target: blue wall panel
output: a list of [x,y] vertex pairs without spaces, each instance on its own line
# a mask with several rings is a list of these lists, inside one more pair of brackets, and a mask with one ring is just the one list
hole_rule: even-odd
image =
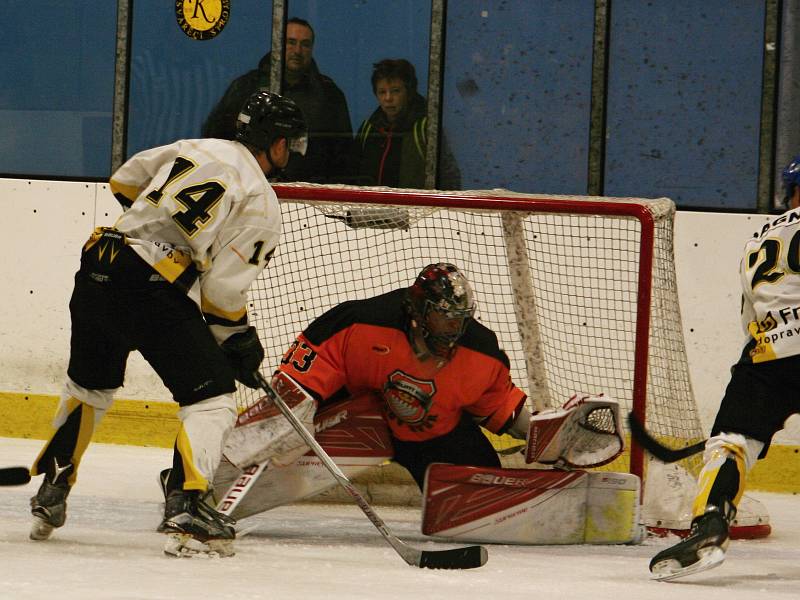
[[615,0],[611,6],[605,194],[615,196],[670,196],[679,206],[754,209],[756,204],[764,19],[764,3],[751,0],[675,0],[668,2],[642,2],[638,0]]
[[3,4],[3,34],[0,41],[0,173],[96,178],[109,176],[110,170],[111,128],[113,101],[116,21],[116,2],[79,3],[47,0],[32,3],[25,0],[10,0]]
[[[758,174],[765,3],[757,0],[678,0],[654,2],[615,0],[610,7],[604,194],[619,196],[670,196],[682,207],[755,210]],[[526,192],[584,194],[587,190],[594,0],[463,0],[447,2],[442,126],[459,163],[465,188],[505,187]],[[4,36],[0,37],[0,174],[102,178],[110,174],[116,21],[116,2],[6,1]],[[133,11],[127,153],[199,134],[202,121],[233,79],[253,68],[270,47],[272,8],[270,0],[235,0],[227,26],[214,40],[191,40],[177,26],[173,1],[135,0]],[[369,82],[373,62],[386,57],[407,57],[417,68],[421,94],[426,94],[431,0],[287,0],[286,15],[307,18],[317,30],[315,56],[322,71],[332,77],[347,96],[354,129],[377,106]]]
[[593,0],[539,0],[524,2],[462,0],[448,3],[443,98],[443,122],[445,131],[461,168],[463,188],[487,188],[502,187],[517,191],[560,194],[586,194],[594,7]]
[[161,0],[136,0],[133,4],[133,27],[130,82],[130,101],[127,156],[143,149],[172,142],[177,139],[199,137],[203,121],[233,79],[256,67],[260,58],[271,48],[272,2],[261,0],[237,0],[231,3],[230,17],[224,29],[215,38],[200,41],[192,39],[183,33],[176,21],[174,3]]

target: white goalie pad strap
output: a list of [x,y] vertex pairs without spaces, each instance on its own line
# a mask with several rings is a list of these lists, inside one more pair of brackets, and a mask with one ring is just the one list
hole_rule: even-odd
[[624,450],[624,440],[622,436],[618,402],[609,397],[602,395],[574,394],[561,408],[544,411],[531,417],[527,438],[526,463],[556,464],[579,468],[594,467],[609,463]]
[[[309,448],[276,406],[265,395],[253,406],[239,415],[236,426],[227,438],[223,454],[229,462],[241,469],[268,459],[276,466],[284,466],[290,464],[307,452]],[[316,410],[316,401],[296,383],[283,373],[277,373],[272,381],[273,387],[308,431],[314,435],[314,417]]]
[[444,539],[475,543],[532,544],[552,545],[561,544],[602,544],[639,543],[645,535],[640,522],[640,482],[637,476],[625,473],[491,468],[434,464],[427,470],[423,496],[422,534]]

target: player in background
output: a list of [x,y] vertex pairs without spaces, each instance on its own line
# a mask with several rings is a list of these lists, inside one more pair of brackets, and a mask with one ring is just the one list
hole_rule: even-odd
[[765,457],[773,435],[781,429],[789,416],[800,411],[800,316],[800,155],[781,172],[789,210],[766,225],[746,242],[740,265],[740,277],[742,288],[742,324],[746,335],[744,348],[739,360],[732,368],[731,377],[717,414],[704,454],[704,466],[699,476],[699,491],[694,501],[691,533],[686,539],[656,555],[650,563],[650,569],[657,579],[670,579],[712,568],[722,563],[729,540],[729,525],[734,517],[745,487],[747,473],[757,460]]
[[97,228],[84,246],[70,304],[71,346],[67,377],[54,421],[55,431],[34,462],[31,473],[45,477],[31,504],[34,518],[30,538],[42,541],[66,521],[66,500],[96,425],[112,404],[115,392],[123,385],[126,362],[131,350],[138,350],[158,374],[178,404],[180,421],[163,520],[157,529],[179,540],[219,541],[232,552],[233,527],[204,501],[221,457],[222,443],[236,420],[235,380],[257,388],[252,375],[263,359],[263,349],[254,327],[248,325],[246,306],[248,288],[269,261],[280,239],[281,217],[277,199],[266,178],[286,166],[291,152],[305,152],[306,129],[302,113],[292,101],[266,91],[252,94],[238,115],[236,140],[203,139],[186,140],[140,152],[128,160],[111,178],[110,188],[125,210],[113,228]]
[[390,430],[395,451],[394,460],[407,469],[422,489],[427,465],[437,462],[486,467],[501,467],[496,451],[478,425],[496,433],[506,433],[525,440],[531,415],[525,405],[526,395],[511,382],[508,357],[500,348],[495,334],[473,318],[476,306],[471,287],[464,275],[452,264],[438,263],[425,266],[411,286],[363,300],[347,301],[329,310],[310,324],[285,353],[279,368],[297,381],[320,402],[332,401],[365,392],[374,392],[382,395],[384,414]]

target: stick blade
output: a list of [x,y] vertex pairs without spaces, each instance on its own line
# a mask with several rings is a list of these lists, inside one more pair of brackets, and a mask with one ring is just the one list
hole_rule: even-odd
[[644,427],[631,411],[628,416],[628,423],[631,434],[635,441],[641,445],[645,450],[659,460],[665,463],[672,463],[681,460],[704,450],[706,440],[691,445],[684,448],[676,449],[672,449],[663,445],[650,435]]
[[0,486],[11,486],[24,485],[30,482],[31,478],[29,470],[24,467],[9,467],[7,468],[0,468]]
[[461,548],[438,551],[422,551],[420,561],[418,566],[422,568],[439,569],[469,569],[481,567],[488,561],[488,551],[482,546],[470,546]]

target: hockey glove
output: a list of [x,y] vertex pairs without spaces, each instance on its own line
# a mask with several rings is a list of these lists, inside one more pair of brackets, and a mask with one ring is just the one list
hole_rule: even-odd
[[254,377],[254,373],[259,367],[264,358],[264,349],[259,339],[255,328],[251,325],[246,331],[234,334],[227,339],[221,344],[221,348],[233,370],[237,380],[246,386],[257,390],[260,386]]

